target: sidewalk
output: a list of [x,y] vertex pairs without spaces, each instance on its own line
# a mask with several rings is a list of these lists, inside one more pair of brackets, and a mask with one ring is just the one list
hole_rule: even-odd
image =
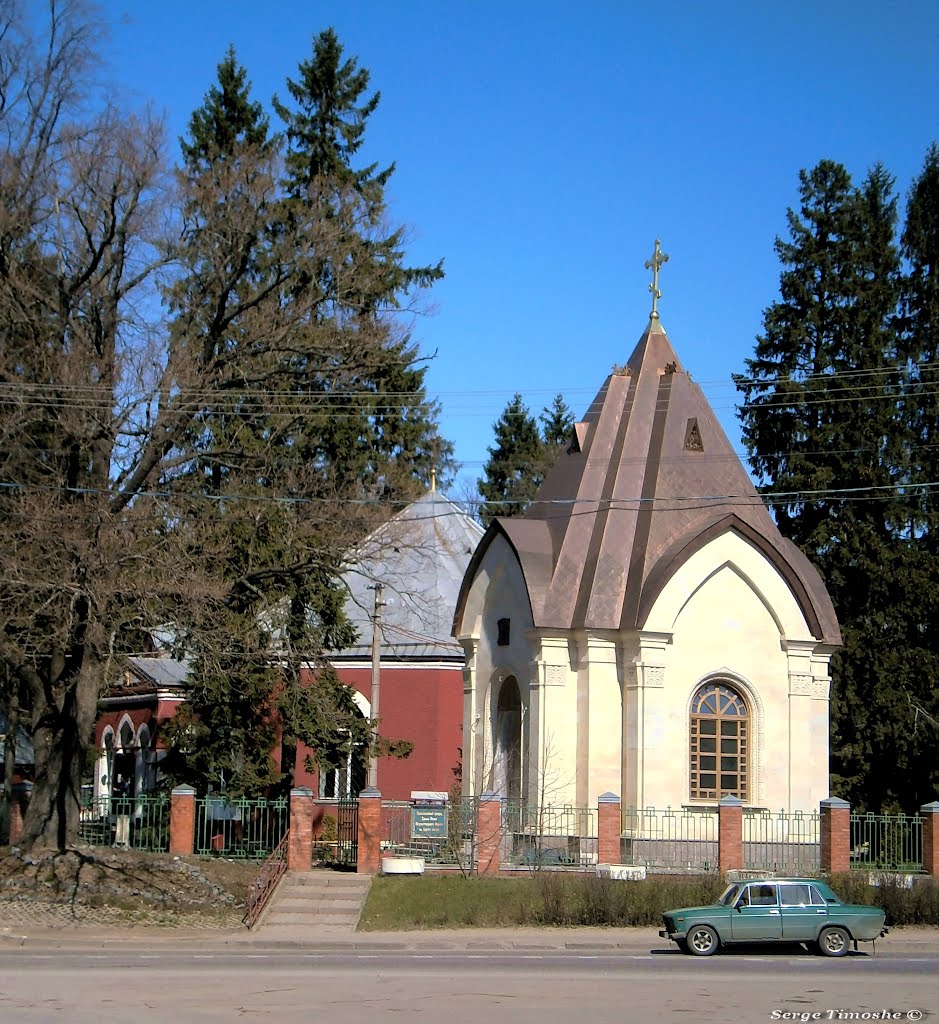
[[[19,928],[0,930],[0,950],[16,947],[34,950],[109,951],[177,950],[205,954],[231,953],[241,951],[257,953],[293,950],[300,952],[322,953],[344,951],[385,953],[403,951],[425,953],[468,952],[528,952],[575,951],[583,953],[635,955],[671,946],[657,935],[657,928],[556,928],[452,929],[394,932],[350,932],[327,929],[279,930],[276,938],[265,936],[263,927],[260,931],[207,929],[111,928],[81,926],[69,929]],[[885,951],[939,954],[939,928],[906,928],[894,928],[876,947]]]

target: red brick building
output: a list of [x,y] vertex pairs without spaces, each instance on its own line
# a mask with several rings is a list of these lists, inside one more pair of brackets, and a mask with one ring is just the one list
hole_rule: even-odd
[[[360,634],[355,645],[334,655],[332,661],[341,679],[356,690],[356,702],[364,717],[371,717],[373,617],[377,584],[381,584],[380,691],[380,732],[385,738],[413,742],[413,751],[407,759],[380,758],[377,784],[386,799],[408,799],[413,790],[448,790],[456,779],[462,741],[463,683],[463,650],[450,636],[453,613],[462,577],[483,531],[475,521],[447,499],[433,491],[412,504],[369,536],[358,549],[354,565],[344,577],[349,594],[345,612]],[[101,754],[95,774],[94,795],[144,792],[157,786],[161,753],[160,724],[172,717],[185,696],[186,664],[156,650],[153,656],[130,658],[121,679],[103,699],[94,739]],[[309,751],[301,745],[297,753],[296,784],[309,786],[318,797],[329,800],[358,793],[366,783],[366,758],[355,751],[340,772],[308,774],[303,767]]]
[[[358,706],[365,717],[371,717],[373,619],[377,585],[381,585],[381,606],[379,732],[387,739],[412,741],[414,749],[406,759],[379,758],[377,785],[386,800],[408,800],[413,791],[447,791],[457,779],[462,741],[463,687],[463,649],[451,637],[452,617],[463,576],[483,531],[475,521],[452,502],[433,491],[412,504],[369,536],[360,548],[353,568],[344,576],[349,593],[345,611],[360,633],[357,643],[330,658],[341,679],[356,690]],[[317,796],[328,799],[357,794],[366,785],[365,757],[352,755],[344,771],[317,776],[298,775],[298,784],[309,785]],[[297,751],[300,764],[308,751]]]

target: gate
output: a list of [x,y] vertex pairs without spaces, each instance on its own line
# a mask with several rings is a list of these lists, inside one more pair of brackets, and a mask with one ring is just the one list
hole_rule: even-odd
[[355,869],[357,865],[358,809],[358,798],[340,798],[337,805],[337,818],[338,836],[336,850],[338,866],[349,869]]

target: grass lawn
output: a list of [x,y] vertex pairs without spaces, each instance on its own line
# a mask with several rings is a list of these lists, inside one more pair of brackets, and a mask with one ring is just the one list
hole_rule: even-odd
[[641,925],[659,925],[662,912],[670,908],[711,902],[723,888],[717,876],[678,877],[665,875],[640,882],[620,882],[587,873],[539,871],[516,878],[478,878],[459,875],[429,874],[418,876],[379,876],[374,879],[359,925],[359,930],[403,930],[470,927]]
[[[713,903],[725,886],[718,874],[686,876],[652,875],[642,881],[616,881],[588,872],[562,872],[545,869],[514,877],[481,878],[450,874],[427,874],[420,876],[379,876],[374,879],[359,925],[360,930],[404,930],[471,927],[566,926],[659,926],[664,910]],[[869,872],[858,871],[831,879],[835,890],[845,901],[884,907],[889,925],[939,925],[939,882],[926,876],[909,882],[904,876],[883,875],[873,879]]]

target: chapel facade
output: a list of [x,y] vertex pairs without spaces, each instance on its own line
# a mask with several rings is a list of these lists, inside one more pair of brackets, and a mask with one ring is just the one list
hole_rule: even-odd
[[830,657],[842,642],[837,618],[822,580],[806,556],[782,536],[698,386],[685,373],[653,307],[653,316],[628,362],[608,377],[524,516],[494,520],[471,558],[457,602],[452,633],[464,649],[463,794],[490,792],[536,804],[595,806],[601,794],[612,792],[628,807],[691,807],[713,805],[729,794],[753,808],[812,810],[828,795]]

